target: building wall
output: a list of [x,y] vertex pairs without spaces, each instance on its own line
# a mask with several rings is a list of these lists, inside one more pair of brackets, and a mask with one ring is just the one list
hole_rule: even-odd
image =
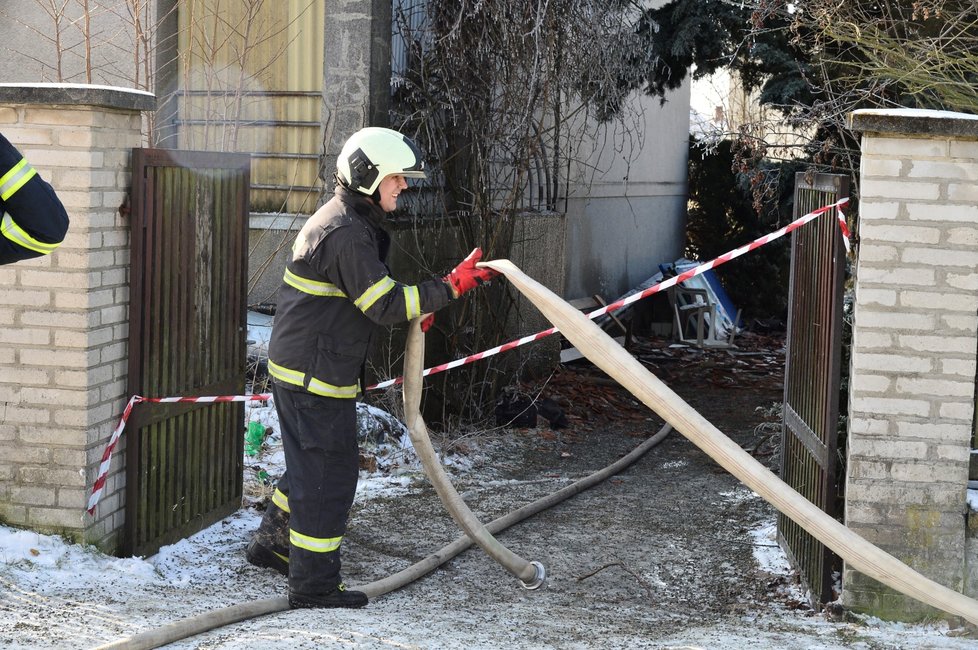
[[636,94],[629,105],[623,123],[598,125],[577,124],[576,149],[572,151],[566,217],[566,244],[565,297],[576,298],[599,293],[608,299],[616,298],[656,273],[660,263],[672,262],[681,255],[685,240],[690,89],[688,83],[670,94],[663,105],[657,98]]
[[86,515],[86,504],[106,442],[126,404],[129,240],[128,223],[120,211],[128,191],[131,147],[142,146],[140,110],[154,105],[152,96],[141,92],[82,88],[31,88],[0,86],[0,130],[56,190],[69,213],[70,225],[65,242],[51,255],[0,267],[0,521],[44,532],[58,533],[112,547],[114,536],[122,524],[122,454],[116,453],[105,495],[94,517]]
[[[170,73],[169,89],[183,92],[168,111],[162,111],[164,120],[170,115],[180,120],[173,127],[179,135],[162,143],[168,148],[252,153],[252,180],[251,203],[256,211],[295,212],[315,210],[320,193],[319,175],[320,129],[324,59],[324,3],[293,0],[260,3],[230,3],[223,0],[196,0],[177,4],[175,29],[178,56]],[[237,26],[226,39],[214,45],[212,37],[218,24]]]
[[[365,2],[344,1],[325,6],[324,16],[317,18],[325,33],[318,41],[323,49],[322,58],[316,68],[321,74],[322,91],[319,136],[315,141],[320,158],[319,180],[324,190],[319,202],[330,200],[334,186],[335,161],[347,138],[356,131],[366,126],[385,125],[389,122],[391,13],[391,0],[372,0]],[[249,304],[276,302],[276,294],[295,236],[306,220],[320,206],[304,201],[300,212],[285,214],[252,214],[251,221],[249,256]]]
[[[862,132],[862,163],[860,174],[859,239],[851,365],[845,520],[848,527],[929,577],[953,589],[975,591],[974,582],[967,586],[966,495],[970,454],[974,435],[976,356],[978,340],[978,118],[939,111],[859,111],[852,116],[852,128]],[[888,618],[909,619],[934,613],[915,602],[846,567],[843,583],[845,605]]]

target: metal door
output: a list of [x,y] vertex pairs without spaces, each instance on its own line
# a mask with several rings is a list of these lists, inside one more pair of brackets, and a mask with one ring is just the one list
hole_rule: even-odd
[[[845,254],[836,211],[831,210],[793,233],[784,398],[781,478],[829,515],[836,516],[839,496],[837,446],[838,434],[840,367],[843,319],[843,289]],[[779,513],[777,538],[809,589],[815,607],[832,600],[832,571],[838,567],[838,557],[793,521]],[[794,210],[796,218],[848,196],[848,177],[820,174],[810,178],[800,172],[796,177]]]

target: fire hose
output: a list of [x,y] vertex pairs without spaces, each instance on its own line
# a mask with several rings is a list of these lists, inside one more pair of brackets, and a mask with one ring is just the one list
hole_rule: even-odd
[[[483,264],[503,273],[563,334],[577,349],[667,422],[667,426],[626,457],[602,471],[487,525],[484,530],[473,530],[476,537],[499,531],[600,481],[627,466],[664,437],[672,426],[734,476],[832,550],[858,571],[919,601],[978,624],[978,601],[927,578],[830,517],[771,472],[705,419],[585,316],[528,276],[506,259]],[[181,621],[107,645],[102,648],[153,648],[224,625],[288,609],[287,598],[274,598],[242,604]],[[387,593],[421,577],[467,548],[473,543],[467,535],[424,560],[388,578],[358,588],[372,598]],[[506,568],[526,584],[544,578],[528,571],[534,565],[513,555],[507,558]],[[413,417],[411,436],[426,437],[427,433],[419,417]],[[417,365],[412,375],[420,369],[420,358],[408,344]],[[585,486],[578,486],[591,480],[599,474],[604,475]]]
[[530,591],[543,585],[546,573],[541,562],[525,560],[511,551],[492,536],[470,510],[454,488],[440,463],[433,447],[420,411],[424,349],[424,336],[421,330],[420,323],[426,315],[411,322],[408,334],[404,365],[404,382],[403,395],[405,418],[412,442],[428,476],[443,504],[463,531],[490,556],[521,581],[522,586]]
[[978,625],[978,601],[929,579],[844,526],[793,489],[715,427],[663,383],[599,327],[544,286],[527,276],[508,260],[497,260],[483,264],[504,274],[508,280],[544,314],[579,351],[739,480],[845,560],[852,568],[906,595],[951,614],[960,616]]
[[[483,526],[469,510],[449,482],[433,448],[426,428],[418,412],[422,381],[423,339],[418,318],[412,324],[405,355],[404,382],[405,417],[410,422],[409,433],[429,477],[452,516],[467,533],[418,562],[386,578],[352,588],[363,592],[372,599],[398,589],[423,577],[477,543],[521,582],[525,589],[535,589],[543,583],[545,572],[541,564],[524,560],[504,547],[491,536],[588,489],[627,468],[664,439],[673,428],[668,424],[616,462],[547,496],[535,501],[494,520]],[[95,650],[146,650],[159,647],[224,626],[289,609],[288,598],[278,597],[243,603],[181,620],[100,646]]]
[[[286,596],[243,603],[181,620],[98,647],[94,650],[150,650],[224,626],[290,609]],[[493,534],[498,533],[578,494],[625,470],[663,440],[673,428],[667,423],[653,436],[646,440],[616,462],[573,483],[547,496],[543,497],[486,524],[484,529]],[[425,576],[472,546],[474,542],[467,536],[463,535],[420,561],[388,577],[354,588],[365,593],[372,599],[394,591]]]
[[[781,228],[670,278],[604,306],[588,314],[589,319],[602,318],[607,314],[674,286],[717,267],[765,245],[799,228],[823,214],[835,209],[845,245],[849,249],[849,233],[841,207],[849,201],[847,197],[808,213]],[[110,437],[102,456],[98,474],[94,482],[87,509],[89,514],[93,514],[107,482],[111,465],[112,454],[122,434],[133,405],[141,402],[164,403],[204,403],[228,401],[265,401],[271,396],[255,394],[244,396],[196,396],[149,397],[133,395],[126,406],[119,424]],[[534,342],[557,332],[556,326],[459,359],[423,370],[424,377],[449,370]],[[396,378],[367,387],[366,391],[385,388],[401,383],[404,378]]]

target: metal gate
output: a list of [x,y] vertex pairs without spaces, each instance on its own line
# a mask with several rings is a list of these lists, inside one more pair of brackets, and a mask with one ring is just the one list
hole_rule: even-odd
[[[792,233],[792,244],[783,422],[781,477],[793,488],[832,517],[838,512],[837,442],[845,253],[836,212],[832,210]],[[837,568],[838,557],[790,519],[779,513],[778,540],[808,587],[813,607],[832,601],[832,571]],[[848,177],[822,174],[809,177],[800,172],[796,177],[794,209],[796,218],[848,195]]]
[[[240,394],[244,391],[246,319],[247,229],[249,210],[250,157],[246,154],[133,149],[128,393],[147,397]],[[136,404],[127,428],[125,526],[120,550],[126,554],[148,555],[205,527],[241,507],[244,409],[242,403],[197,404]]]

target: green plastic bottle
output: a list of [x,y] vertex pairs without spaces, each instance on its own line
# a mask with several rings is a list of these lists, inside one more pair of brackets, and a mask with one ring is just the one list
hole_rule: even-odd
[[262,423],[255,421],[251,421],[248,425],[245,438],[245,453],[250,456],[256,456],[260,449],[266,434],[266,427]]

